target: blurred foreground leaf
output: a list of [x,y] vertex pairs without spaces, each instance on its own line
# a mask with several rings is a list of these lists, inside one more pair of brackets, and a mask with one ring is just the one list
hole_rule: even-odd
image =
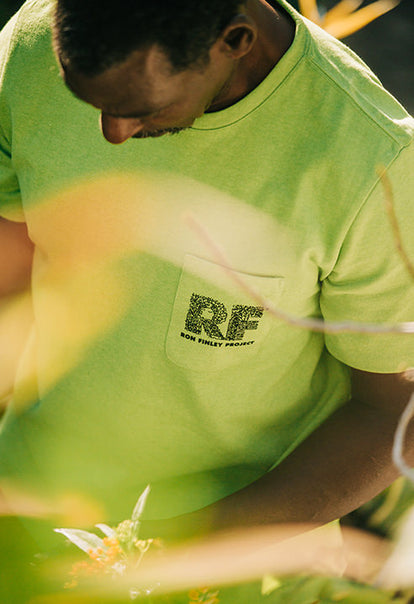
[[348,36],[363,28],[371,22],[393,9],[400,3],[400,0],[377,0],[367,5],[359,8],[364,0],[341,0],[323,15],[319,10],[316,0],[299,0],[299,8],[301,13],[307,18],[313,21],[332,35],[340,39]]

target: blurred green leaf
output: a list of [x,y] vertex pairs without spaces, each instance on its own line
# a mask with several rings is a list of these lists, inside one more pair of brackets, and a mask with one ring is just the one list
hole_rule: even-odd
[[105,524],[99,523],[101,524],[95,524],[96,528],[100,529],[103,534],[107,537],[111,538],[115,538],[116,536],[116,531],[111,527]]
[[68,529],[63,528],[59,529],[54,529],[55,532],[60,533],[67,537],[70,541],[83,551],[87,553],[92,549],[100,548],[105,549],[105,546],[102,539],[96,535],[92,533],[83,530],[77,529]]
[[132,516],[131,518],[133,522],[138,522],[140,519],[144,510],[148,496],[150,492],[150,486],[148,485],[140,496],[137,502],[133,511]]
[[150,490],[151,490],[149,484],[140,496],[137,502],[133,511],[131,519],[132,523],[132,540],[137,539],[139,535],[140,525],[140,519],[143,513]]

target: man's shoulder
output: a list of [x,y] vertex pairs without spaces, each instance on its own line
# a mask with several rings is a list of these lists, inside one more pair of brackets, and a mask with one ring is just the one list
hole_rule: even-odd
[[2,89],[4,93],[8,81],[13,87],[13,81],[21,85],[23,76],[30,74],[36,65],[36,72],[39,73],[39,66],[47,70],[53,57],[51,30],[51,21],[53,6],[53,0],[28,0],[6,25],[0,33],[0,70]]
[[399,145],[404,146],[409,143],[414,134],[414,123],[413,119],[397,99],[384,88],[380,80],[364,62],[361,58],[348,47],[328,34],[312,23],[308,22],[307,26],[310,34],[310,42],[308,46],[307,59],[314,72],[324,84],[332,93],[327,99],[331,98],[337,115],[340,107],[355,119],[358,114],[361,121],[369,122],[378,132],[391,138]]
[[[414,134],[414,123],[411,117],[401,105],[382,85],[379,79],[364,61],[347,46],[329,34],[317,25],[300,14],[285,0],[277,0],[296,22],[296,32],[293,44],[283,59],[285,63],[291,61],[293,67],[291,71],[291,96],[301,105],[310,125],[321,135],[325,135],[329,140],[343,138],[345,144],[352,143],[352,133],[360,132],[361,136],[355,139],[361,142],[370,140],[371,144],[395,144],[397,150],[409,144]],[[301,98],[298,100],[299,89]]]
[[17,49],[25,49],[32,50],[36,44],[41,44],[45,42],[50,45],[51,33],[50,25],[53,8],[53,0],[29,0],[24,3],[20,9],[5,26],[0,35],[0,47],[3,51],[7,45],[10,55]]
[[26,0],[21,7],[15,16],[16,18],[16,32],[25,31],[26,33],[40,31],[50,26],[50,21],[54,5],[54,0]]

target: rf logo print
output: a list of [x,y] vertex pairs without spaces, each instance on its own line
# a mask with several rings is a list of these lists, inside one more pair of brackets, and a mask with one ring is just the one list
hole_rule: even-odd
[[250,345],[255,342],[244,335],[248,332],[257,330],[259,322],[263,315],[264,308],[260,306],[245,305],[237,304],[228,309],[223,302],[213,298],[193,293],[190,298],[188,311],[185,320],[185,332],[181,332],[181,337],[203,344],[215,346],[230,346]]

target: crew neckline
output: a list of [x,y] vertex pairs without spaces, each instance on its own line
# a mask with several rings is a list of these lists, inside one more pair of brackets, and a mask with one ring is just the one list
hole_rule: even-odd
[[277,3],[291,16],[294,21],[296,26],[294,40],[289,48],[271,71],[258,86],[257,86],[247,95],[234,104],[217,112],[205,113],[199,118],[197,118],[191,128],[193,130],[212,130],[227,127],[239,121],[245,117],[266,101],[283,82],[289,74],[304,56],[307,49],[309,38],[307,29],[302,16],[290,5],[284,0],[277,0]]

